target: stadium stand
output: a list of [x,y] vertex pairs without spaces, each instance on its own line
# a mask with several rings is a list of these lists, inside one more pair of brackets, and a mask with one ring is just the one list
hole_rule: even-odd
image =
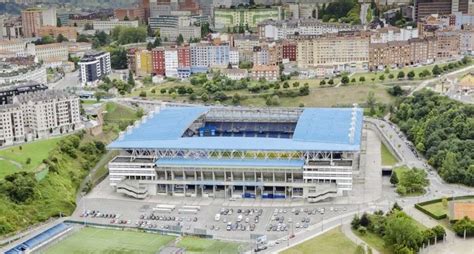
[[6,251],[5,254],[17,254],[30,253],[36,250],[50,242],[60,236],[72,229],[70,225],[63,223],[54,226],[29,239],[18,245]]

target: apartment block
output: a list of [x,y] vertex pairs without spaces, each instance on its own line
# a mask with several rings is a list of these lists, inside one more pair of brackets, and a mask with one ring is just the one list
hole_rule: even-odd
[[52,134],[57,134],[69,132],[75,130],[81,122],[80,117],[80,102],[78,97],[74,95],[70,95],[60,91],[54,90],[47,90],[35,93],[24,94],[14,97],[12,105],[18,105],[22,112],[24,125],[26,132],[31,133],[34,137],[39,138],[48,136]]
[[387,26],[376,30],[372,32],[370,39],[371,44],[372,43],[386,43],[396,41],[407,41],[410,39],[417,38],[419,37],[418,30],[417,28],[408,27],[406,28],[400,28],[391,26]]
[[256,80],[261,79],[259,78],[264,78],[269,81],[275,81],[279,79],[279,68],[278,66],[270,65],[257,65],[252,68],[252,70],[251,77]]
[[59,62],[68,60],[69,49],[68,44],[64,43],[56,43],[41,45],[37,45],[30,43],[27,46],[27,52],[32,55],[36,56],[38,60],[46,62]]
[[92,85],[90,86],[96,85],[99,80],[111,73],[111,65],[110,52],[89,51],[91,52],[86,53],[82,59],[78,63],[80,70],[80,79],[82,85]]
[[94,30],[98,31],[102,31],[109,32],[118,26],[133,27],[138,28],[139,24],[138,20],[133,20],[127,21],[115,19],[111,19],[113,20],[96,20],[92,21],[92,23]]
[[164,53],[165,51],[163,47],[160,47],[152,49],[151,53],[152,55],[152,60],[153,72],[154,74],[164,76],[165,74],[165,55]]
[[253,50],[253,64],[256,65],[277,65],[281,63],[282,63],[282,45],[278,43],[261,43],[260,46],[255,46]]
[[22,110],[16,105],[0,105],[0,146],[9,145],[16,143],[14,142],[23,141],[25,138],[25,134],[23,118]]
[[225,43],[216,45],[209,43],[191,43],[190,46],[191,52],[191,68],[192,72],[205,72],[210,67],[227,67],[229,60],[229,53],[230,49],[229,44]]
[[469,10],[469,0],[414,0],[414,17],[416,21],[418,21],[427,16],[433,14],[446,15],[451,14],[457,12],[461,12],[467,14]]
[[165,57],[165,75],[168,77],[178,77],[178,52],[177,48],[165,48],[165,53],[164,51]]
[[140,50],[135,53],[137,55],[135,56],[136,62],[136,74],[139,76],[146,76],[150,75],[153,71],[152,59],[152,55],[151,51],[146,50],[144,49],[145,50]]
[[123,21],[124,20],[134,20],[145,21],[145,9],[141,7],[133,7],[131,8],[118,8],[114,9],[114,17],[119,20]]
[[31,8],[33,9],[28,9],[21,11],[21,17],[23,29],[23,37],[34,37],[38,36],[38,29],[43,26],[57,26],[56,8],[42,9],[37,9]]
[[297,63],[299,68],[306,68],[315,67],[321,65],[330,65],[341,71],[357,69],[367,69],[369,58],[369,37],[366,33],[358,32],[340,32],[336,34],[328,34],[321,36],[295,36],[297,39]]
[[58,35],[62,35],[68,39],[70,41],[76,41],[77,37],[77,33],[76,28],[72,27],[68,27],[66,26],[62,27],[48,26],[43,26],[38,29],[38,36],[42,37],[50,35],[51,36],[55,39],[56,39]]
[[302,35],[320,35],[328,33],[336,33],[342,31],[351,31],[360,30],[364,27],[357,25],[353,25],[341,23],[331,22],[323,22],[319,20],[315,19],[301,19],[299,20],[284,20],[280,21],[276,20],[269,20],[262,22],[258,25],[258,31],[259,38],[264,39],[279,40],[288,38],[288,36],[297,34]]
[[282,45],[282,59],[285,60],[293,62],[296,61],[297,57],[297,43],[295,42],[284,41]]
[[258,24],[266,20],[280,20],[282,15],[281,16],[282,8],[273,6],[270,8],[218,8],[214,9],[214,25],[216,29],[221,30],[241,26],[247,26],[251,28],[256,28]]

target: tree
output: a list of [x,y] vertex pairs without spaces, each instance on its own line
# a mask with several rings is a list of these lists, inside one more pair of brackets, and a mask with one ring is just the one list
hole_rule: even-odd
[[445,196],[442,200],[442,203],[443,207],[447,208],[448,204],[448,201],[446,197]]
[[349,83],[349,81],[350,81],[348,76],[346,75],[344,75],[341,79],[341,83],[345,85]]
[[184,41],[183,35],[181,34],[179,34],[176,40],[178,46],[182,45],[182,44]]
[[359,79],[360,82],[365,82],[366,80],[364,76],[361,76]]
[[360,225],[360,219],[358,215],[356,214],[355,214],[351,222],[351,227],[354,229],[358,229]]
[[153,43],[153,47],[155,48],[156,47],[160,47],[162,44],[161,39],[160,37],[156,37]]
[[334,80],[332,79],[331,78],[328,82],[328,84],[332,86],[333,84],[334,86]]
[[415,76],[415,72],[413,70],[409,72],[408,73],[407,75],[408,79],[412,80]]
[[391,72],[388,76],[389,79],[393,79],[394,77],[394,76]]
[[433,75],[437,76],[441,74],[443,72],[441,68],[437,65],[435,65],[432,70],[433,71],[431,71]]
[[34,198],[36,191],[37,182],[33,173],[22,172],[18,172],[13,174],[5,176],[4,181],[0,183],[0,190],[14,202],[17,203],[23,203],[28,201]]
[[129,21],[130,20],[128,16],[126,15],[123,20],[125,21]]
[[320,81],[320,86],[325,86],[326,85],[326,81],[324,79]]
[[147,44],[147,50],[149,50],[149,51],[153,49],[153,43],[149,42]]
[[364,212],[360,219],[360,225],[364,227],[368,227],[370,223],[369,217],[367,213]]
[[207,102],[209,99],[209,97],[207,93],[203,93],[202,95],[201,93],[201,99],[203,102]]
[[385,76],[383,74],[379,76],[379,80],[382,81],[386,80],[385,79]]
[[400,79],[404,79],[405,77],[405,73],[402,71],[401,71],[397,74],[397,78]]
[[143,98],[147,97],[147,95],[146,91],[141,91],[139,95],[139,96]]
[[354,79],[353,77],[351,80],[351,83],[355,83],[356,81],[355,77]]
[[57,18],[57,27],[62,27],[62,23],[60,18]]
[[135,81],[133,76],[133,72],[130,70],[129,70],[127,82],[130,86],[135,87]]
[[235,93],[232,98],[232,102],[235,106],[236,105],[240,104],[241,97],[240,96],[238,93]]
[[79,34],[76,40],[76,42],[90,42],[87,36],[83,34]]
[[288,82],[284,82],[283,87],[284,88],[289,88],[289,83]]
[[61,43],[69,40],[61,34],[59,34],[56,39],[56,42]]
[[454,223],[453,228],[453,229],[458,236],[463,237],[465,233],[467,238],[468,237],[474,236],[474,221],[470,220],[468,217],[464,217],[464,218]]
[[393,96],[399,96],[403,95],[403,91],[401,87],[398,85],[396,85],[392,87],[387,89],[388,93]]
[[374,92],[370,91],[368,94],[366,102],[367,106],[370,110],[370,114],[372,115],[376,114],[375,113],[376,100]]
[[393,170],[390,178],[390,183],[393,185],[397,185],[399,182],[399,178],[398,180],[397,173],[394,171]]
[[113,69],[126,69],[128,65],[127,60],[127,54],[125,49],[120,47],[116,48],[112,48],[111,52],[111,65]]
[[387,217],[384,239],[386,245],[394,249],[396,254],[399,249],[408,248],[409,250],[414,252],[418,251],[423,239],[422,234],[420,230],[404,213],[400,212],[396,212]]
[[206,36],[211,32],[210,30],[210,26],[208,22],[203,22],[205,23],[201,23],[201,36]]

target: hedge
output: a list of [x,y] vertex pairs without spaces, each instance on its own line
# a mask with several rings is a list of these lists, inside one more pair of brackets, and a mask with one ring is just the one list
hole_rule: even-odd
[[[439,220],[447,218],[447,214],[441,215],[438,216],[432,213],[423,207],[423,206],[440,202],[442,202],[442,198],[438,198],[440,199],[435,199],[427,201],[422,202],[415,204],[415,208],[427,215],[431,217],[436,220]],[[474,199],[474,195],[467,195],[465,196],[454,197],[445,198],[449,201],[456,200],[470,199]]]

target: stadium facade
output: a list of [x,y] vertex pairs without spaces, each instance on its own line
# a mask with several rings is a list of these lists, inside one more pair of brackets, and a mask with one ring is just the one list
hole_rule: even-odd
[[130,127],[114,142],[107,147],[111,150],[119,150],[120,154],[108,163],[110,184],[119,192],[138,198],[144,198],[149,195],[163,195],[226,198],[234,197],[251,198],[303,198],[313,202],[330,197],[339,196],[352,189],[353,171],[358,170],[363,120],[363,111],[357,108],[262,108],[219,107],[164,107],[147,115],[138,123]]

